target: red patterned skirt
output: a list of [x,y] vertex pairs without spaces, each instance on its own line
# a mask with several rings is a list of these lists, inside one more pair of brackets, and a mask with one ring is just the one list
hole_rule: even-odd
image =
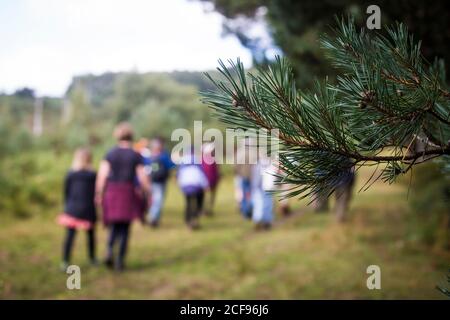
[[108,225],[112,223],[127,223],[131,222],[135,219],[142,219],[147,206],[145,200],[139,187],[137,187],[131,183],[125,182],[107,182],[102,203],[103,211],[103,220],[104,224]]

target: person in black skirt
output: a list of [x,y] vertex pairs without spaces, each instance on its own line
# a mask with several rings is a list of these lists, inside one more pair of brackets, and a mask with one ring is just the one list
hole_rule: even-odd
[[63,246],[63,260],[61,268],[64,272],[70,263],[71,253],[77,230],[85,230],[87,234],[88,253],[91,264],[95,265],[97,264],[95,252],[95,237],[96,209],[94,200],[95,196],[96,173],[92,168],[92,153],[86,148],[80,148],[75,153],[71,170],[67,174],[65,178],[64,189],[64,213],[59,216],[59,223],[66,227],[66,234]]

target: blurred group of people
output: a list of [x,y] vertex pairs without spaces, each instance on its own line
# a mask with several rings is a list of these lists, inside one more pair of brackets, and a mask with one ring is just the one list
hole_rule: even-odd
[[[239,209],[243,217],[247,219],[251,219],[254,223],[256,230],[266,230],[271,228],[274,218],[274,192],[287,187],[285,186],[276,184],[276,176],[282,176],[283,173],[277,162],[262,153],[257,156],[254,154],[258,152],[256,147],[252,145],[252,139],[245,139],[244,145],[235,149],[235,195]],[[286,198],[278,202],[282,216],[287,216],[291,214],[289,203]]]
[[[201,215],[213,215],[214,204],[220,179],[219,167],[215,160],[215,148],[213,143],[204,144],[198,152],[193,147],[187,151],[174,163],[165,147],[163,138],[157,137],[150,140],[142,139],[135,143],[132,127],[127,123],[120,123],[113,132],[118,144],[107,152],[100,164],[98,172],[94,170],[91,152],[86,147],[76,150],[71,168],[65,177],[64,190],[64,212],[58,216],[58,222],[66,228],[66,234],[63,245],[63,256],[62,269],[65,270],[70,263],[73,245],[78,230],[84,230],[87,234],[89,259],[93,265],[97,265],[96,252],[95,229],[97,218],[97,208],[102,208],[102,222],[109,230],[105,265],[119,271],[124,270],[131,224],[135,219],[156,229],[160,225],[164,207],[168,183],[172,171],[176,170],[176,181],[185,198],[185,208],[184,215],[187,226],[193,230],[199,228],[199,219]],[[235,150],[235,191],[239,209],[243,217],[252,220],[257,230],[267,230],[271,228],[274,218],[274,191],[287,186],[275,184],[276,176],[282,177],[283,173],[277,162],[263,154],[259,154],[255,161],[250,161],[250,155],[255,152],[248,139],[244,146]],[[354,174],[351,173],[347,182],[338,187],[337,211],[342,215],[346,211],[350,197]],[[286,216],[291,213],[287,199],[278,203],[282,215]]]
[[[121,123],[115,128],[114,135],[118,144],[107,152],[100,164],[98,174],[93,168],[91,152],[86,148],[80,148],[75,153],[71,169],[66,176],[64,186],[64,213],[59,215],[58,222],[67,229],[63,247],[63,256],[62,269],[65,270],[70,263],[71,253],[77,230],[86,230],[88,238],[88,252],[91,263],[97,266],[95,235],[95,226],[97,219],[97,207],[102,207],[102,221],[109,231],[105,264],[119,271],[124,269],[131,223],[136,219],[155,228],[159,226],[163,210],[168,180],[173,169],[177,169],[176,177],[179,186],[185,197],[185,220],[190,229],[196,229],[200,226],[198,221],[201,214],[212,215],[216,191],[220,176],[218,165],[213,160],[214,147],[211,143],[202,146],[201,161],[196,161],[194,150],[185,153],[177,166],[172,160],[164,145],[164,139],[157,137],[150,140],[142,139],[133,145],[134,134],[131,126],[127,123]],[[205,192],[209,197],[205,207]]]
[[[235,182],[236,198],[240,212],[245,218],[254,220],[256,229],[270,229],[273,220],[274,210],[274,203],[273,198],[274,192],[284,193],[294,186],[284,183],[275,183],[277,177],[281,179],[286,176],[281,168],[278,161],[265,157],[263,153],[259,153],[256,142],[251,139],[246,139],[244,145],[235,150]],[[335,216],[337,221],[342,222],[346,219],[355,181],[355,168],[350,166],[350,169],[341,172],[340,178],[336,185],[334,194],[336,199],[334,209]],[[329,196],[321,194],[313,194],[311,200],[314,211],[319,213],[328,211]],[[292,213],[287,196],[278,201],[278,205],[281,215],[286,217]],[[255,152],[258,152],[258,156],[255,156]]]
[[186,224],[191,228],[196,230],[199,226],[198,218],[202,214],[212,216],[217,187],[220,179],[219,165],[214,161],[214,144],[208,143],[203,145],[200,154],[201,159],[197,159],[198,156],[193,148],[186,151],[184,155],[178,161],[178,166],[173,162],[169,153],[164,146],[164,139],[160,137],[156,137],[151,140],[143,139],[139,140],[134,146],[135,151],[139,153],[142,157],[145,170],[152,184],[152,190],[148,205],[149,209],[146,220],[150,226],[155,227],[159,226],[162,211],[166,192],[167,182],[170,176],[171,170],[176,168],[177,173],[176,176],[178,184],[185,198],[185,218]]

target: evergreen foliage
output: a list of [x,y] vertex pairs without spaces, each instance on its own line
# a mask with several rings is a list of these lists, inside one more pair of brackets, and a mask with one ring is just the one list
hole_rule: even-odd
[[[317,82],[313,91],[304,93],[297,88],[292,69],[286,59],[277,58],[275,63],[266,69],[260,69],[258,74],[246,73],[241,62],[229,61],[230,69],[221,61],[218,69],[226,81],[211,79],[219,91],[203,93],[204,101],[216,111],[222,121],[235,128],[252,128],[279,129],[279,139],[284,147],[280,155],[281,166],[287,175],[279,181],[297,186],[288,192],[288,196],[330,195],[339,184],[348,176],[348,172],[363,166],[375,166],[373,177],[368,181],[367,185],[379,178],[391,183],[401,174],[408,173],[415,164],[443,155],[447,163],[450,152],[450,94],[446,87],[445,70],[442,62],[437,60],[431,64],[422,57],[420,42],[416,42],[402,23],[388,29],[388,36],[356,29],[353,20],[340,20],[334,35],[322,37],[321,44],[327,56],[340,72],[336,84],[327,81]],[[418,152],[411,147],[418,140],[426,146]]]
[[[450,298],[450,289],[443,287],[437,286],[437,289],[443,293],[445,295]],[[447,281],[450,285],[450,271],[449,269],[449,274],[447,276]]]

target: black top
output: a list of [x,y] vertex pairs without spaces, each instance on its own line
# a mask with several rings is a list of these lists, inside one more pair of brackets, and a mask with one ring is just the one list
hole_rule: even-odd
[[133,150],[134,149],[126,148],[115,147],[106,154],[105,160],[109,162],[111,168],[108,180],[112,182],[129,182],[134,183],[136,178],[136,167],[141,164],[143,164],[143,159],[141,155]]
[[64,197],[65,199],[65,213],[66,213],[76,218],[87,220],[92,222],[96,221],[96,209],[94,201],[95,191],[96,173],[93,171],[82,170],[78,171],[69,171],[65,179]]

